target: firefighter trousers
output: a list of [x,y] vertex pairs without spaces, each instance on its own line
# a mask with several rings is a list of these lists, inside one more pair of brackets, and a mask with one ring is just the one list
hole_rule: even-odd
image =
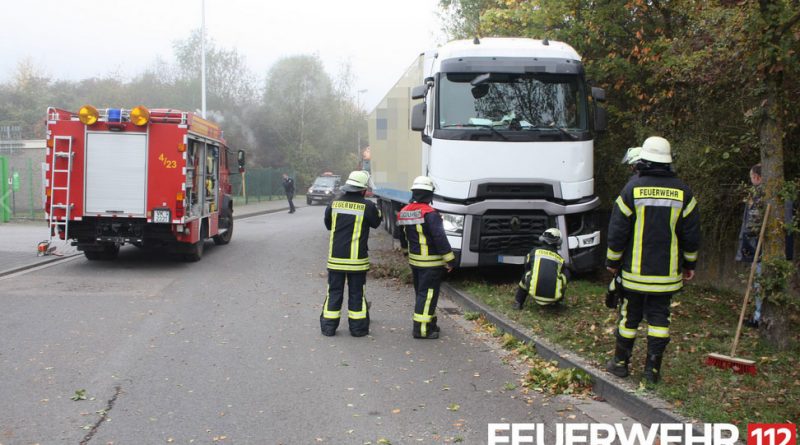
[[348,287],[348,322],[351,335],[358,337],[368,335],[370,322],[367,303],[365,296],[366,272],[350,272],[338,271],[328,269],[328,286],[327,293],[320,319],[322,333],[329,336],[334,335],[340,321],[344,293],[345,281]]
[[435,314],[442,279],[444,272],[444,268],[440,267],[420,268],[412,267],[414,290],[415,288],[415,308],[413,318],[413,336],[417,338],[427,338],[431,333],[440,331],[437,325],[437,318]]
[[625,349],[632,351],[638,327],[643,318],[648,322],[647,337],[647,347],[649,355],[662,355],[667,345],[670,341],[669,327],[670,323],[670,306],[672,294],[643,294],[622,289],[622,300],[616,332],[617,342]]

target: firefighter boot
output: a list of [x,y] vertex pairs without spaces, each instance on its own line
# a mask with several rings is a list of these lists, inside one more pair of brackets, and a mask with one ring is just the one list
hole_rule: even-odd
[[617,340],[615,350],[614,358],[607,362],[606,369],[611,373],[619,377],[624,378],[628,376],[629,374],[628,366],[632,350],[632,345],[629,345]]
[[515,297],[515,301],[513,304],[513,308],[517,310],[522,310],[526,298],[529,293],[524,289],[518,287]]
[[660,376],[660,370],[662,362],[663,355],[652,354],[648,354],[646,359],[643,377],[648,383],[655,384],[659,382]]

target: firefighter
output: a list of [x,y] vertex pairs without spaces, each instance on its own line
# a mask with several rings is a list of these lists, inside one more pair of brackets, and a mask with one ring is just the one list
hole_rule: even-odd
[[325,210],[324,221],[326,228],[331,231],[328,254],[328,288],[320,319],[322,335],[334,336],[339,324],[344,291],[345,280],[348,286],[348,315],[349,329],[352,336],[359,337],[369,334],[369,321],[368,306],[365,295],[366,274],[370,267],[368,255],[368,240],[370,228],[378,228],[382,221],[382,216],[374,203],[364,198],[369,182],[369,173],[365,171],[353,171],[341,189],[344,193],[329,204]]
[[669,167],[672,161],[670,145],[666,139],[654,136],[644,140],[638,165],[639,175],[632,177],[622,190],[613,207],[608,232],[607,268],[613,275],[620,273],[622,301],[615,334],[616,342],[614,357],[607,364],[607,370],[620,377],[627,377],[631,354],[639,323],[644,317],[647,321],[647,353],[644,371],[644,379],[652,384],[659,381],[663,354],[670,339],[670,303],[672,295],[682,289],[683,282],[693,279],[700,239],[699,210],[689,187],[676,177]]
[[437,318],[435,314],[441,282],[445,271],[449,272],[453,270],[455,263],[455,257],[445,234],[441,215],[430,205],[435,187],[431,179],[425,176],[418,176],[411,186],[412,197],[411,202],[400,210],[397,224],[403,227],[408,244],[408,257],[413,276],[413,280],[416,298],[413,320],[413,338],[434,339],[439,337],[440,329],[437,324]]
[[621,163],[629,166],[630,170],[633,175],[637,174],[637,167],[640,157],[641,147],[631,147],[627,149],[626,153],[621,161]]
[[562,272],[564,264],[564,258],[557,252],[562,243],[562,234],[558,228],[549,228],[539,237],[542,247],[536,247],[527,255],[525,263],[525,272],[516,292],[514,309],[521,310],[528,295],[530,295],[535,303],[542,306],[556,304],[562,301],[567,282],[567,276]]

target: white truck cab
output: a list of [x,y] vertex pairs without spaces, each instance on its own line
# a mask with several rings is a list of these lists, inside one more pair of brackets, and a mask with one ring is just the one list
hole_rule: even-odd
[[390,230],[395,211],[410,198],[409,186],[416,175],[428,175],[436,185],[433,206],[442,213],[449,241],[457,255],[460,267],[523,263],[525,255],[537,244],[540,234],[550,227],[558,227],[565,236],[561,254],[574,271],[595,269],[601,262],[600,233],[594,212],[601,202],[594,193],[593,150],[595,133],[605,130],[606,112],[595,103],[604,99],[604,90],[587,87],[580,57],[567,43],[516,38],[491,38],[450,42],[434,51],[421,54],[370,116],[370,138],[375,195],[388,215]]

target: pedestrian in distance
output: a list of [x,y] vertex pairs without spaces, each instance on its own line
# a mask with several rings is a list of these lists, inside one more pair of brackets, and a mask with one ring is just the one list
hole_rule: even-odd
[[427,339],[435,339],[439,337],[440,331],[435,313],[442,279],[445,273],[452,271],[455,265],[455,257],[445,233],[441,215],[431,205],[435,188],[431,179],[425,176],[418,176],[413,182],[411,189],[412,195],[411,202],[400,210],[397,223],[404,231],[408,246],[408,260],[412,270],[415,295],[412,334],[414,338]]
[[350,334],[355,337],[368,335],[370,321],[365,291],[367,271],[370,267],[368,255],[368,241],[370,229],[379,227],[382,221],[382,216],[374,203],[365,198],[369,182],[369,173],[365,171],[353,171],[341,189],[344,193],[332,201],[326,208],[324,215],[324,224],[330,232],[327,267],[328,271],[328,286],[325,300],[320,318],[321,331],[324,336],[334,336],[339,325],[343,303],[345,282],[348,288],[348,319]]
[[558,253],[562,243],[562,235],[560,230],[556,228],[549,228],[538,238],[542,246],[533,248],[526,258],[524,268],[524,274],[519,284],[515,297],[514,308],[522,311],[526,299],[530,295],[535,303],[541,306],[558,305],[562,300],[566,291],[567,277],[563,272],[565,259]]
[[622,190],[613,207],[608,232],[607,269],[614,275],[620,274],[622,301],[615,333],[616,341],[614,356],[607,364],[607,370],[618,377],[628,377],[628,368],[639,324],[644,317],[647,321],[647,352],[644,370],[644,380],[656,384],[660,378],[663,355],[670,340],[670,305],[672,295],[681,290],[684,282],[693,280],[700,240],[699,208],[690,188],[679,179],[671,169],[672,158],[670,144],[666,139],[654,136],[646,139],[642,145],[638,167],[639,175],[632,177]]
[[751,167],[749,174],[752,187],[749,191],[746,201],[738,240],[739,244],[735,261],[750,264],[756,260],[756,274],[753,284],[755,309],[752,315],[744,323],[747,327],[757,328],[760,322],[763,297],[761,292],[760,279],[762,270],[761,265],[761,258],[755,258],[755,252],[764,215],[763,194],[761,171],[761,164],[756,164]]
[[284,173],[283,178],[282,184],[288,201],[289,207],[289,213],[295,213],[295,207],[293,203],[293,199],[295,192],[295,184],[293,179],[288,176],[288,174]]

